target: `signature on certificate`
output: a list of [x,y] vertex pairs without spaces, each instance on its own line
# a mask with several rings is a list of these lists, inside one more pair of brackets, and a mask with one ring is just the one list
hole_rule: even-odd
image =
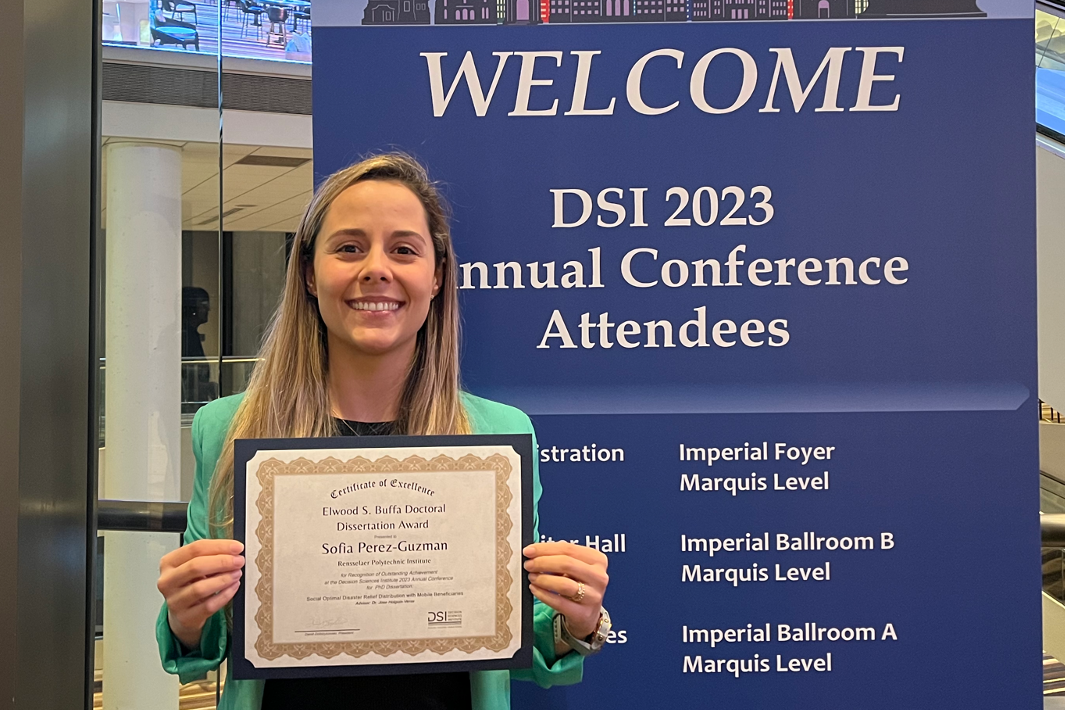
[[316,615],[308,621],[309,629],[301,630],[297,630],[297,633],[312,635],[324,635],[340,633],[350,633],[359,631],[360,629],[351,627],[348,619],[344,617],[325,617]]

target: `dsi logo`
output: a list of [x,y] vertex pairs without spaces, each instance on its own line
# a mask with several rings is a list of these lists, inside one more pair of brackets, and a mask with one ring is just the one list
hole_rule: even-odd
[[462,611],[428,611],[427,626],[434,628],[461,628],[462,624]]

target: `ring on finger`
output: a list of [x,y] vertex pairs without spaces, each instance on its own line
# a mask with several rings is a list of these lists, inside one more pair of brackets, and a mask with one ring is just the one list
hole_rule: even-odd
[[577,591],[573,596],[569,597],[570,600],[576,603],[580,604],[585,596],[585,586],[583,582],[577,582],[578,586]]

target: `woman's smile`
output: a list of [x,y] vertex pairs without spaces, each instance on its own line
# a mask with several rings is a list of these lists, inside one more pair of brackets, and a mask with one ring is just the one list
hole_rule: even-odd
[[363,298],[348,301],[348,305],[354,310],[373,314],[377,316],[391,315],[400,309],[404,305],[401,301],[390,299]]

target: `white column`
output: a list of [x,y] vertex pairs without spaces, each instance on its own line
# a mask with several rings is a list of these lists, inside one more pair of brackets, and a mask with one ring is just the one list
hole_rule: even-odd
[[[181,151],[174,146],[114,141],[106,146],[106,253],[104,293],[106,302],[105,447],[102,496],[111,499],[162,501],[180,500],[181,234]],[[177,534],[109,533],[105,537],[104,594],[104,663],[103,700],[105,710],[178,709],[178,680],[162,671],[155,638],[155,624],[162,600],[155,587],[160,556],[178,546]]]
[[1060,199],[1065,186],[1065,151],[1058,149],[1054,143],[1040,137],[1037,152],[1037,249],[1038,359],[1038,397],[1056,410],[1065,412],[1065,365],[1062,361],[1062,353],[1065,349],[1065,279],[1061,278],[1065,270],[1065,203]]

